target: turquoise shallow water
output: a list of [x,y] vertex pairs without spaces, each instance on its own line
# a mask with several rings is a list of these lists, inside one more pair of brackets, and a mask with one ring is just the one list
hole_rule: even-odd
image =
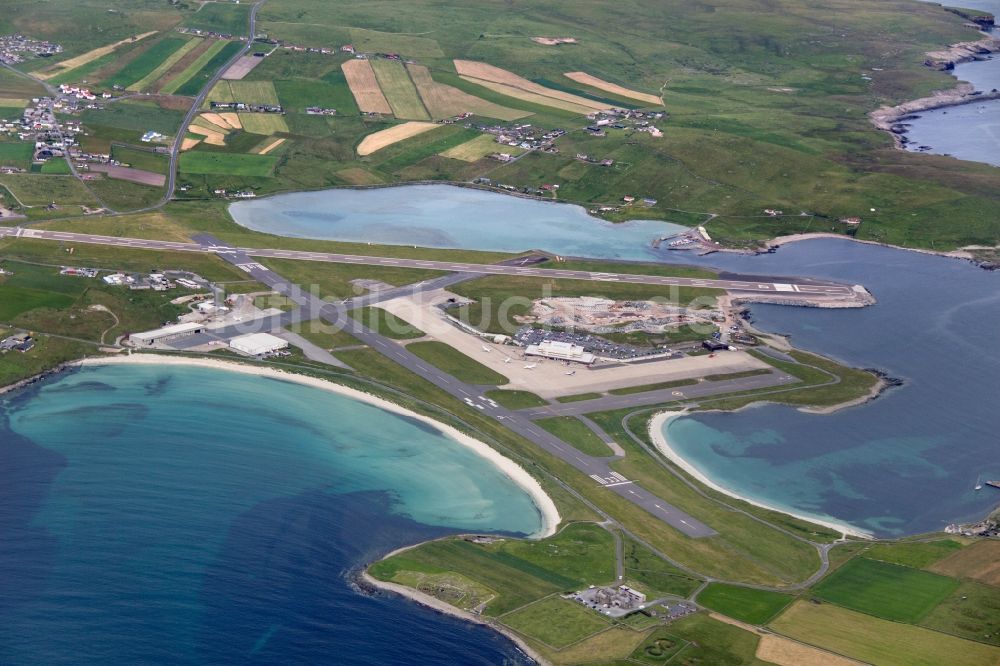
[[106,365],[68,374],[5,401],[0,416],[0,565],[0,663],[224,663],[243,662],[328,663],[333,649],[340,663],[490,663],[521,659],[515,648],[505,640],[396,600],[362,598],[347,586],[345,572],[390,549],[456,530],[531,533],[540,528],[540,515],[529,497],[491,464],[426,425],[329,392],[277,380],[202,368]]
[[1000,492],[988,487],[973,491],[977,477],[1000,480],[1000,350],[994,342],[1000,326],[1000,273],[984,271],[967,262],[840,240],[819,239],[787,245],[774,254],[755,256],[717,254],[688,261],[746,274],[827,278],[867,286],[879,301],[874,307],[854,310],[829,310],[763,305],[750,307],[756,324],[766,330],[790,335],[795,346],[831,356],[854,366],[880,369],[905,382],[869,404],[828,415],[805,414],[784,406],[766,406],[733,413],[703,413],[671,421],[666,432],[682,456],[723,487],[771,505],[821,517],[830,516],[876,534],[890,536],[938,530],[952,522],[978,519],[1000,503]]
[[591,216],[579,206],[514,197],[510,195],[441,184],[437,185],[413,185],[359,190],[341,189],[285,194],[232,204],[229,210],[236,222],[253,230],[285,236],[383,244],[518,252],[535,249],[571,256],[628,259],[654,259],[657,255],[651,244],[654,239],[679,233],[685,228],[665,222],[647,220],[613,224]]

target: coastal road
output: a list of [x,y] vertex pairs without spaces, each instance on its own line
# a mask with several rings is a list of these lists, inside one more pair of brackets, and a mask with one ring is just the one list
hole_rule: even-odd
[[146,250],[214,253],[228,260],[236,254],[242,255],[241,265],[255,264],[255,259],[267,258],[374,266],[401,267],[479,275],[501,275],[542,278],[551,278],[675,287],[710,288],[724,290],[737,294],[804,302],[863,302],[869,296],[865,288],[832,282],[799,279],[780,281],[743,276],[727,279],[706,279],[546,268],[535,265],[497,264],[483,264],[361,255],[258,248],[241,248],[210,244],[128,238],[16,227],[0,227],[0,238],[10,236],[67,243],[92,244]]
[[344,303],[325,303],[315,294],[304,291],[275,272],[258,263],[245,251],[237,248],[227,248],[209,236],[203,235],[198,238],[229,262],[246,272],[253,278],[298,304],[305,314],[316,314],[328,324],[340,327],[370,347],[475,409],[500,421],[506,428],[531,441],[547,452],[556,456],[588,476],[601,486],[644,509],[649,513],[690,537],[696,538],[716,535],[715,530],[611,469],[607,458],[600,458],[587,455],[539,427],[530,418],[485,399],[481,393],[490,387],[479,387],[462,382],[411,353],[401,344],[376,333],[349,315]]

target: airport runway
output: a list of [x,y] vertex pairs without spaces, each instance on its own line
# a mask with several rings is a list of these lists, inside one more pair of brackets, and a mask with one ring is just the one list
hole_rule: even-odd
[[556,416],[581,416],[589,413],[664,404],[675,401],[709,397],[722,394],[778,387],[800,383],[800,379],[778,372],[770,374],[718,381],[706,381],[696,384],[669,389],[662,389],[622,395],[611,394],[589,400],[549,405],[518,410],[519,414],[531,419],[538,419]]
[[[688,536],[696,538],[715,535],[716,531],[612,470],[609,465],[611,459],[588,456],[544,430],[523,414],[503,407],[485,398],[482,394],[487,389],[464,383],[406,350],[404,346],[369,329],[348,314],[347,308],[358,304],[326,303],[315,295],[302,290],[273,271],[257,263],[243,250],[234,248],[219,255],[247,272],[250,276],[298,304],[303,309],[302,316],[314,314],[329,324],[339,326],[365,344],[479,411],[500,421],[508,429],[530,440],[549,453],[558,457],[588,476],[601,486],[635,504]],[[198,238],[204,243],[213,242],[219,247],[218,242],[205,234]],[[420,289],[417,285],[399,289]],[[442,281],[451,276],[433,281]]]
[[[10,236],[67,243],[95,244],[147,250],[215,253],[248,272],[246,266],[259,265],[254,259],[271,258],[362,265],[412,268],[478,275],[507,275],[653,285],[668,287],[695,287],[721,289],[740,294],[770,295],[784,299],[805,301],[860,300],[868,294],[863,287],[803,279],[777,281],[772,278],[760,280],[750,276],[741,276],[731,279],[706,279],[545,268],[538,265],[518,265],[514,262],[484,264],[289,250],[254,248],[237,248],[219,244],[194,243],[128,238],[14,227],[0,227],[0,237]],[[238,263],[231,261],[237,254],[242,257]]]

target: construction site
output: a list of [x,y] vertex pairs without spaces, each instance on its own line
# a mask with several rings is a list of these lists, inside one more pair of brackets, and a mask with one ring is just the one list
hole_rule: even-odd
[[570,343],[559,345],[520,346],[509,336],[482,333],[450,316],[444,308],[461,297],[447,291],[438,289],[384,301],[377,306],[425,332],[425,337],[410,342],[431,339],[442,342],[507,378],[508,382],[503,388],[526,390],[548,399],[567,395],[606,391],[641,385],[701,378],[707,375],[769,370],[770,366],[744,351],[726,351],[712,354],[702,353],[700,345],[694,354],[674,349],[655,350],[648,356],[631,360],[607,358],[583,351]]

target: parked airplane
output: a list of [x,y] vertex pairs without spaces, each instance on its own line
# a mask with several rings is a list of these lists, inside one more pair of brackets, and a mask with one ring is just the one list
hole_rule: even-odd
[[564,373],[564,374],[568,376],[572,376],[575,375],[575,371],[571,371]]
[[484,345],[482,345],[482,348],[484,352],[489,353],[492,351],[490,348]]
[[506,364],[507,363],[509,363],[513,360],[509,357],[506,357],[503,362]]
[[529,364],[524,366],[524,369],[533,369],[538,366],[536,365],[538,364]]

